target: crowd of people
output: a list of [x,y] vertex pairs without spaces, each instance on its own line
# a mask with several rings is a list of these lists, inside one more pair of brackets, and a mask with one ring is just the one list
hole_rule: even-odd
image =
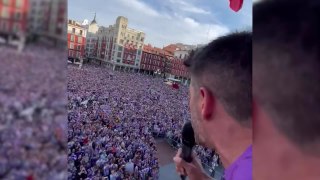
[[18,53],[16,49],[4,46],[0,47],[0,118],[0,179],[49,179],[67,179],[67,150],[66,152],[67,145],[66,98],[66,77],[67,72],[65,59],[66,55],[66,51],[46,47],[37,45],[28,45],[23,51]]
[[[178,90],[164,84],[163,78],[145,75],[138,73],[113,71],[112,69],[92,64],[84,65],[82,69],[72,65],[68,66],[68,144],[69,164],[68,168],[69,178],[80,178],[84,179],[88,178],[127,179],[158,179],[159,171],[159,162],[157,156],[157,152],[155,136],[164,137],[171,133],[171,137],[179,137],[183,125],[186,120],[190,119],[190,115],[188,111],[188,87],[182,86]],[[205,162],[211,165],[214,158],[213,152],[197,147],[197,152],[201,155],[201,159]]]

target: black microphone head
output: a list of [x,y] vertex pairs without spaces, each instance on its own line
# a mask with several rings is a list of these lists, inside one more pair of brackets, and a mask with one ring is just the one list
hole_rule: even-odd
[[192,127],[191,122],[186,122],[183,127],[182,132],[182,142],[184,145],[192,148],[195,144],[194,132]]

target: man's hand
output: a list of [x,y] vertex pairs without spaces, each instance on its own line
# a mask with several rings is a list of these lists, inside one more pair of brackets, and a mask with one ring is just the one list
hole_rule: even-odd
[[190,164],[185,161],[180,157],[181,151],[181,149],[179,149],[176,155],[173,159],[175,163],[176,167],[176,170],[178,174],[188,176],[188,179],[193,180],[211,180],[212,178],[205,173],[201,165],[200,161],[193,152],[192,156],[193,160]]

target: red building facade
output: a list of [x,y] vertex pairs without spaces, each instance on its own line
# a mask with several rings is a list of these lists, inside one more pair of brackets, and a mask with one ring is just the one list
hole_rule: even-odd
[[167,56],[168,59],[170,63],[170,74],[178,77],[179,78],[188,78],[189,76],[188,72],[186,68],[183,63],[185,59],[175,58],[177,57],[171,56]]
[[107,42],[106,41],[106,37],[102,37],[101,42],[100,52],[99,53],[98,58],[104,59],[106,55],[105,53],[106,49]]
[[27,25],[28,19],[27,19],[29,8],[29,1],[27,0],[4,0],[0,1],[0,32],[5,33],[15,34],[20,33],[26,33],[27,29]]
[[[131,65],[135,65],[135,61],[137,57],[138,50],[132,45],[127,44],[127,45],[124,46],[123,52],[123,56],[122,63],[125,64]],[[116,55],[119,57],[122,55],[120,54]],[[117,52],[120,53],[122,52]]]
[[143,51],[140,65],[140,69],[143,70],[152,72],[152,75],[155,71],[160,70],[161,73],[164,73],[165,71],[164,66],[165,68],[165,57],[163,55],[152,53],[145,51]]
[[76,22],[71,20],[69,20],[68,23],[68,57],[70,58],[77,59],[81,57],[84,57],[85,53],[86,37],[86,29]]

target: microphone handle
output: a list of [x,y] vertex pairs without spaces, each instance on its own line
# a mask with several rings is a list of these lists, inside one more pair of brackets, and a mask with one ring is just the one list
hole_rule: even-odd
[[[192,161],[192,148],[189,147],[184,145],[184,143],[181,148],[182,148],[181,158],[185,161],[189,163],[193,162]],[[185,180],[186,178],[186,176],[182,175],[180,175],[181,180]]]
[[182,175],[180,175],[181,179],[181,180],[185,180],[186,178],[186,176]]
[[187,147],[189,146],[182,145],[181,150],[181,155],[180,157],[185,161],[189,163],[193,162],[192,161],[192,147]]

